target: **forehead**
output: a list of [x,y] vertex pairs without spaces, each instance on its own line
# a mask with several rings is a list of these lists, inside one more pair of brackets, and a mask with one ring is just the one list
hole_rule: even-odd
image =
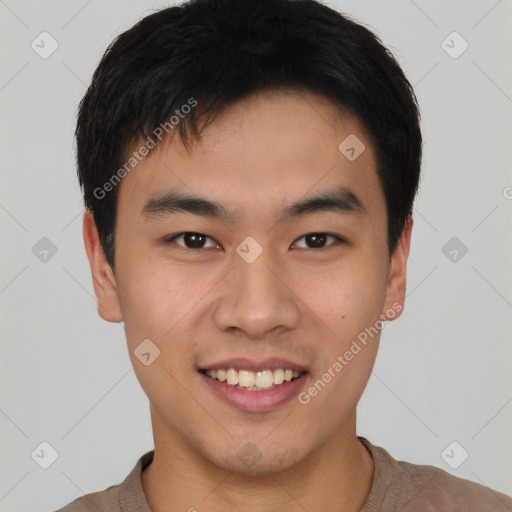
[[191,150],[187,151],[176,132],[173,137],[162,141],[154,152],[138,164],[122,181],[118,199],[118,215],[141,216],[148,201],[163,191],[173,189],[191,195],[209,198],[213,201],[224,204],[240,218],[270,209],[270,203],[275,204],[274,213],[284,204],[293,202],[309,193],[344,187],[349,189],[368,207],[382,208],[384,199],[378,179],[373,147],[363,125],[357,118],[341,110],[325,97],[306,91],[260,93],[228,106],[203,131],[199,140],[193,142]]

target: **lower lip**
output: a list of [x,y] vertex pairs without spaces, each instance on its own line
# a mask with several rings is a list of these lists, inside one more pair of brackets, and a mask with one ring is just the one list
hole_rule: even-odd
[[300,390],[306,382],[307,372],[305,372],[300,376],[294,380],[277,385],[272,389],[261,391],[249,391],[236,388],[202,373],[198,372],[207,386],[222,399],[229,404],[239,409],[252,412],[262,412],[274,409],[286,403],[299,394]]

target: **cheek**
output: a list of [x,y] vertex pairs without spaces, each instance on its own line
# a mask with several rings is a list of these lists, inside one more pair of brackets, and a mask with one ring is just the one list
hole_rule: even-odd
[[[158,268],[149,264],[142,265],[135,271],[123,276],[121,289],[119,290],[121,307],[125,320],[126,338],[130,357],[139,382],[148,396],[158,404],[171,399],[176,407],[188,398],[180,390],[180,386],[176,385],[176,392],[171,398],[168,392],[169,386],[183,379],[183,372],[191,366],[191,356],[194,346],[186,343],[187,338],[186,333],[190,331],[187,314],[204,293],[189,283],[185,285],[182,272],[175,268]],[[149,352],[150,365],[145,364],[143,354]]]
[[179,269],[161,265],[144,255],[131,254],[129,261],[125,261],[119,268],[119,275],[118,296],[125,323],[129,344],[137,343],[137,338],[152,338],[163,341],[162,337],[186,314],[189,302],[193,299],[194,287],[184,285],[184,279]]
[[307,279],[301,282],[299,296],[304,297],[304,301],[335,335],[344,339],[350,334],[356,334],[370,323],[374,323],[380,312],[385,298],[385,288],[383,284],[383,272],[378,263],[365,261],[362,257],[354,257],[340,265],[322,269],[307,273]]
[[[125,325],[127,343],[134,366],[140,366],[134,353],[143,340],[150,339],[156,346],[160,352],[155,362],[162,370],[166,369],[176,376],[192,365],[192,357],[197,340],[191,339],[190,334],[198,323],[190,324],[198,315],[205,314],[203,298],[213,284],[201,271],[187,269],[173,265],[161,258],[151,258],[147,255],[139,259],[133,257],[129,265],[124,265],[120,271],[120,281],[122,285],[117,288]],[[142,368],[141,380],[145,379]]]

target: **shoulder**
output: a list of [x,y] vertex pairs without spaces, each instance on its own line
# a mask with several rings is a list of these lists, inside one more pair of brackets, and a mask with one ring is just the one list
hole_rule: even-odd
[[368,448],[374,459],[375,467],[374,483],[376,487],[375,493],[371,497],[371,506],[367,510],[375,510],[408,512],[448,510],[453,511],[475,512],[485,510],[508,512],[512,511],[512,498],[479,483],[455,476],[440,468],[430,465],[422,465],[394,459],[384,448],[373,445],[363,438],[363,443]]
[[103,512],[119,512],[119,490],[120,484],[116,485],[112,485],[104,490],[85,495],[78,498],[56,511],[57,512],[98,512],[99,509]]
[[421,505],[430,506],[433,511],[450,507],[455,510],[459,507],[466,512],[487,510],[506,511],[512,510],[512,498],[481,484],[455,476],[437,467],[429,465],[420,465],[397,460],[397,468],[393,483],[394,492],[399,502],[404,502],[404,511],[416,509]]
[[122,482],[118,484],[109,486],[102,491],[91,493],[80,497],[55,512],[120,512],[123,510],[136,510],[140,512],[149,511],[149,507],[146,501],[141,481],[141,477],[142,471],[153,461],[154,449],[142,455],[137,461],[130,472]]

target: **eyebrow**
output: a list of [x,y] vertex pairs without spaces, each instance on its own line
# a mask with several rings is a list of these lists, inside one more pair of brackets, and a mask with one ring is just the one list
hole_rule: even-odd
[[[227,223],[235,222],[240,218],[235,213],[227,209],[221,204],[208,199],[184,194],[173,189],[164,193],[151,197],[145,204],[142,210],[142,216],[148,220],[154,219],[177,213],[187,213],[217,219]],[[340,187],[336,189],[327,191],[318,195],[299,200],[283,208],[277,220],[279,222],[318,212],[332,212],[357,216],[366,216],[367,211],[363,203],[356,194],[346,187]]]

